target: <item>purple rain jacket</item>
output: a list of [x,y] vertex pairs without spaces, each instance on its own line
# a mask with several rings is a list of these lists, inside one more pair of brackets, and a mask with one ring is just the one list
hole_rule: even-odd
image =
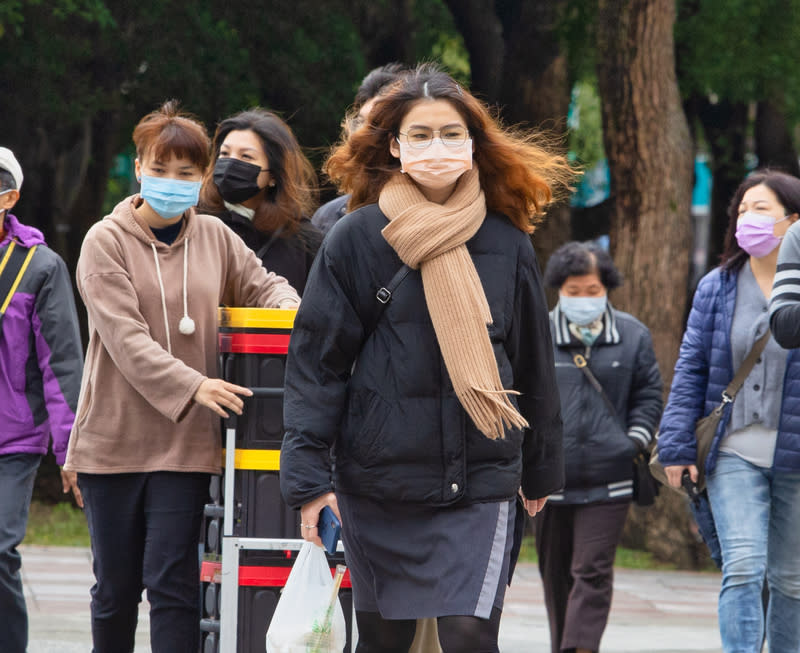
[[45,245],[43,235],[39,230],[22,224],[7,211],[4,221],[5,235],[0,243],[0,261],[12,239],[26,247],[39,245],[3,318],[0,334],[0,456],[15,453],[46,453],[51,437],[57,464],[63,465],[77,404],[83,364],[83,357],[73,292],[65,262]]

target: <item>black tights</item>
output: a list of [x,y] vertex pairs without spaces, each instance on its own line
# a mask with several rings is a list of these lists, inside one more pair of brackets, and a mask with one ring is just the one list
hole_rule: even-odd
[[[498,638],[501,610],[494,607],[488,620],[472,616],[447,616],[438,618],[438,634],[443,653],[498,653]],[[416,631],[416,620],[395,620],[383,619],[378,612],[356,611],[359,639],[356,653],[407,653],[414,639]]]

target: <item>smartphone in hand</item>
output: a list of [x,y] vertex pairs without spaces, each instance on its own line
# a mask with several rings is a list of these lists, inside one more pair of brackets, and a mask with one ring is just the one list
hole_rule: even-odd
[[341,530],[341,523],[329,506],[324,506],[320,513],[318,525],[318,534],[327,552],[331,554],[336,552]]

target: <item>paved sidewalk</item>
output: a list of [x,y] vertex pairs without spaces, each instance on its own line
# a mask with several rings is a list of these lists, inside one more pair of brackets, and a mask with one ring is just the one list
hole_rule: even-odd
[[[610,619],[602,644],[602,653],[717,653],[721,652],[716,615],[716,599],[719,586],[719,575],[702,573],[616,570],[615,592]],[[22,546],[23,576],[30,617],[30,645],[27,653],[87,653],[92,649],[89,625],[89,589],[93,583],[90,555],[88,549],[74,548]],[[508,592],[501,627],[500,648],[503,653],[549,653],[549,634],[538,569],[530,563],[517,566],[514,583]],[[143,600],[137,635],[137,653],[149,653],[149,624],[147,603]]]

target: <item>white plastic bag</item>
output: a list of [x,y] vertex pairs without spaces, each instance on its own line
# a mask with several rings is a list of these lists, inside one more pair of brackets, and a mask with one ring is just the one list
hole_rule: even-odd
[[299,552],[278,602],[266,636],[266,653],[342,653],[346,643],[346,624],[338,596],[338,590],[344,570],[343,566],[337,567],[337,579],[333,578],[323,549],[309,542],[305,542]]

